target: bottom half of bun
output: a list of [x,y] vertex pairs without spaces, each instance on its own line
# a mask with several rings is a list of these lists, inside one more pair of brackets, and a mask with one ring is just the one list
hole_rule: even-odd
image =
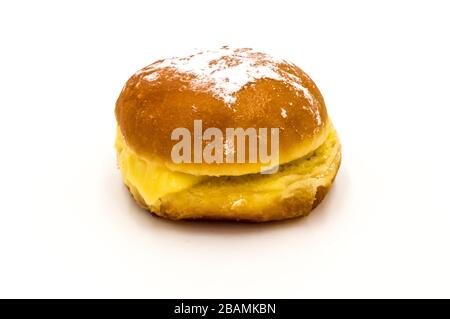
[[175,219],[233,220],[237,221],[260,222],[287,219],[306,215],[322,201],[332,184],[339,168],[341,159],[341,145],[333,127],[325,142],[314,151],[303,157],[280,166],[277,173],[271,174],[252,174],[237,176],[197,176],[171,171],[161,165],[144,159],[127,147],[119,129],[117,134],[116,147],[118,154],[118,162],[125,184],[137,202],[142,206],[158,216]]

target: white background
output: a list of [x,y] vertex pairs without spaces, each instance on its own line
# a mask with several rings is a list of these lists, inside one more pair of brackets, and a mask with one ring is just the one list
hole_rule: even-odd
[[[1,135],[0,162],[0,297],[427,297],[450,297],[449,113],[450,25],[448,1],[328,1],[229,1],[104,1],[7,1],[0,3],[0,81]],[[343,144],[343,162],[333,189],[326,199],[309,217],[292,221],[259,225],[215,223],[173,222],[154,217],[137,207],[122,184],[116,165],[113,144],[115,129],[114,105],[122,86],[132,73],[159,58],[198,48],[215,48],[223,44],[251,47],[291,60],[305,70],[320,87]]]

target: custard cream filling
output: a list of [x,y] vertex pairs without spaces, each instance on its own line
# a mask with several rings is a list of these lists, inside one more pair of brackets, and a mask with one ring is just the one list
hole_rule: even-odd
[[135,195],[139,194],[148,206],[153,206],[161,198],[167,195],[179,192],[194,187],[198,184],[205,182],[215,185],[221,188],[226,184],[231,184],[232,189],[236,190],[243,186],[249,191],[248,187],[256,191],[269,192],[272,190],[286,187],[286,179],[294,179],[296,180],[308,177],[320,178],[323,168],[324,170],[332,159],[334,146],[337,142],[337,137],[334,129],[331,129],[326,141],[314,151],[307,155],[301,158],[280,166],[278,173],[270,175],[252,174],[240,176],[225,176],[221,177],[199,176],[173,171],[170,170],[160,163],[145,159],[137,154],[130,148],[126,144],[118,127],[115,145],[118,156],[118,162],[125,184],[130,187],[131,192]]
[[147,205],[151,206],[160,198],[168,194],[180,191],[191,187],[203,180],[205,177],[192,175],[179,172],[171,171],[159,163],[142,158],[127,146],[119,129],[117,129],[117,133],[115,145],[118,156],[118,162],[125,184],[130,187],[132,192],[136,189],[142,197]]

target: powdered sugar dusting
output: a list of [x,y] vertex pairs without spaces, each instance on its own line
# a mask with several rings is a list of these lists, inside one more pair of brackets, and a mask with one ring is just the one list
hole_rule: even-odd
[[317,107],[311,108],[308,106],[302,106],[302,108],[306,111],[310,112],[314,118],[315,120],[317,125],[321,125],[322,124],[322,120],[319,109]]
[[317,125],[321,125],[322,123],[322,121],[319,110],[317,109],[319,108],[314,108],[314,114]]
[[240,199],[233,201],[232,206],[231,204],[231,209],[235,209],[247,203],[245,199],[244,198],[240,198]]
[[283,60],[276,59],[266,54],[254,51],[251,49],[232,49],[226,46],[216,50],[201,51],[195,54],[185,57],[176,57],[158,61],[150,65],[142,71],[151,71],[143,78],[149,81],[153,81],[157,79],[162,69],[168,68],[172,68],[181,73],[189,74],[193,76],[191,82],[194,87],[208,92],[212,92],[215,97],[223,100],[226,104],[230,106],[236,102],[236,98],[235,94],[245,86],[259,79],[266,78],[281,81],[293,87],[304,94],[310,103],[314,105],[314,99],[306,87],[302,86],[302,81],[298,76],[280,69],[278,64],[290,64]]

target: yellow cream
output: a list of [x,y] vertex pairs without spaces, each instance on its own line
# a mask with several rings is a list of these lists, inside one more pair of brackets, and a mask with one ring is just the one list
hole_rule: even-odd
[[115,145],[118,156],[118,163],[125,183],[133,193],[136,191],[141,195],[147,205],[151,206],[160,198],[168,194],[180,191],[189,188],[203,180],[205,177],[175,172],[169,170],[159,163],[150,161],[141,157],[127,146],[119,129],[117,129],[117,133]]
[[[180,207],[194,207],[198,201],[212,210],[223,206],[225,211],[232,211],[239,205],[243,207],[243,203],[252,208],[264,206],[280,197],[284,198],[291,197],[300,187],[306,196],[313,198],[317,187],[329,177],[329,171],[334,169],[335,157],[339,155],[340,148],[337,136],[334,129],[331,130],[325,142],[318,148],[303,158],[281,165],[277,173],[268,175],[258,174],[250,174],[239,176],[223,176],[219,177],[205,176],[197,176],[170,170],[158,162],[144,159],[127,146],[119,129],[118,130],[115,144],[118,154],[118,161],[125,184],[129,187],[135,198],[142,198],[147,207],[158,206],[158,200],[164,198],[169,199],[173,204],[180,203]],[[306,194],[309,190],[313,194]]]

